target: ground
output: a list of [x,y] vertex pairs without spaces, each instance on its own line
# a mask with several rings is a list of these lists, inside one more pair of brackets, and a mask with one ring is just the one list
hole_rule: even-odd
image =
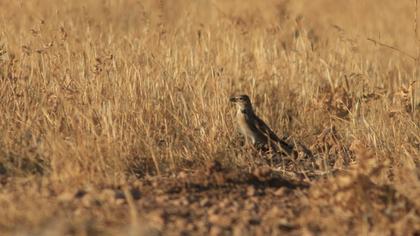
[[[340,1],[268,0],[264,1],[242,0],[172,0],[75,0],[71,1],[34,0],[30,1],[0,1],[0,235],[374,235],[420,235],[420,116],[418,7],[416,0]],[[252,100],[256,114],[264,120],[276,134],[298,147],[302,144],[312,152],[312,157],[298,149],[296,154],[274,159],[268,154],[257,151],[238,134],[234,109],[228,97],[246,93]]]

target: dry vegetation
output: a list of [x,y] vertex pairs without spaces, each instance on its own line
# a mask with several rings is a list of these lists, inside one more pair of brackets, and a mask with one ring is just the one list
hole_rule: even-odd
[[[30,1],[0,1],[0,234],[37,235],[148,235],[171,234],[258,235],[277,234],[308,235],[420,235],[420,90],[416,66],[419,44],[415,34],[415,0],[352,1],[322,0],[317,1],[287,0],[254,1],[190,0],[159,1],[111,0],[34,0]],[[229,94],[248,93],[254,101],[257,112],[276,132],[304,142],[315,154],[313,159],[295,158],[277,166],[268,166],[259,153],[238,144],[233,117],[234,109],[228,102]]]

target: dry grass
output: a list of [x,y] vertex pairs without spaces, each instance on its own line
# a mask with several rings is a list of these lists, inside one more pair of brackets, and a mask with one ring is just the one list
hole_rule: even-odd
[[[208,161],[217,160],[232,170],[254,170],[258,164],[254,152],[236,146],[233,110],[227,99],[231,94],[248,93],[254,101],[257,111],[276,131],[306,143],[315,154],[315,160],[295,160],[292,165],[279,167],[279,173],[297,178],[310,184],[311,188],[299,196],[303,213],[293,219],[298,234],[383,234],[408,235],[420,232],[420,92],[416,66],[418,42],[414,32],[415,1],[315,1],[221,1],[217,0],[137,1],[131,0],[109,1],[81,0],[69,1],[35,0],[31,1],[1,1],[0,6],[0,182],[0,231],[12,234],[87,234],[150,233],[142,228],[144,222],[160,220],[152,216],[137,224],[141,209],[132,197],[114,199],[117,203],[107,203],[92,207],[89,199],[79,204],[63,204],[73,191],[93,192],[111,188],[124,197],[130,190],[140,188],[145,176],[171,176],[202,169]],[[397,48],[401,52],[374,43],[370,39]],[[164,222],[152,232],[165,232]]]

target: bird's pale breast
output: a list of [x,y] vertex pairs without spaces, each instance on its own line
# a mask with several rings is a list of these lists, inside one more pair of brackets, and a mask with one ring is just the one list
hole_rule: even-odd
[[255,143],[256,139],[254,132],[251,129],[248,123],[249,121],[244,113],[240,112],[238,112],[237,115],[238,123],[240,131],[245,137],[251,139],[252,143]]

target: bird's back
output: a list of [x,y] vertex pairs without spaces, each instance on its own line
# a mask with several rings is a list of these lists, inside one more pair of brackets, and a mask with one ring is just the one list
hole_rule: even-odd
[[272,144],[280,146],[280,148],[288,154],[291,154],[293,150],[293,146],[287,143],[284,139],[280,139],[268,126],[264,121],[254,114],[256,122],[255,121],[256,127],[256,129],[258,129],[264,137],[262,140],[264,143],[264,145]]

